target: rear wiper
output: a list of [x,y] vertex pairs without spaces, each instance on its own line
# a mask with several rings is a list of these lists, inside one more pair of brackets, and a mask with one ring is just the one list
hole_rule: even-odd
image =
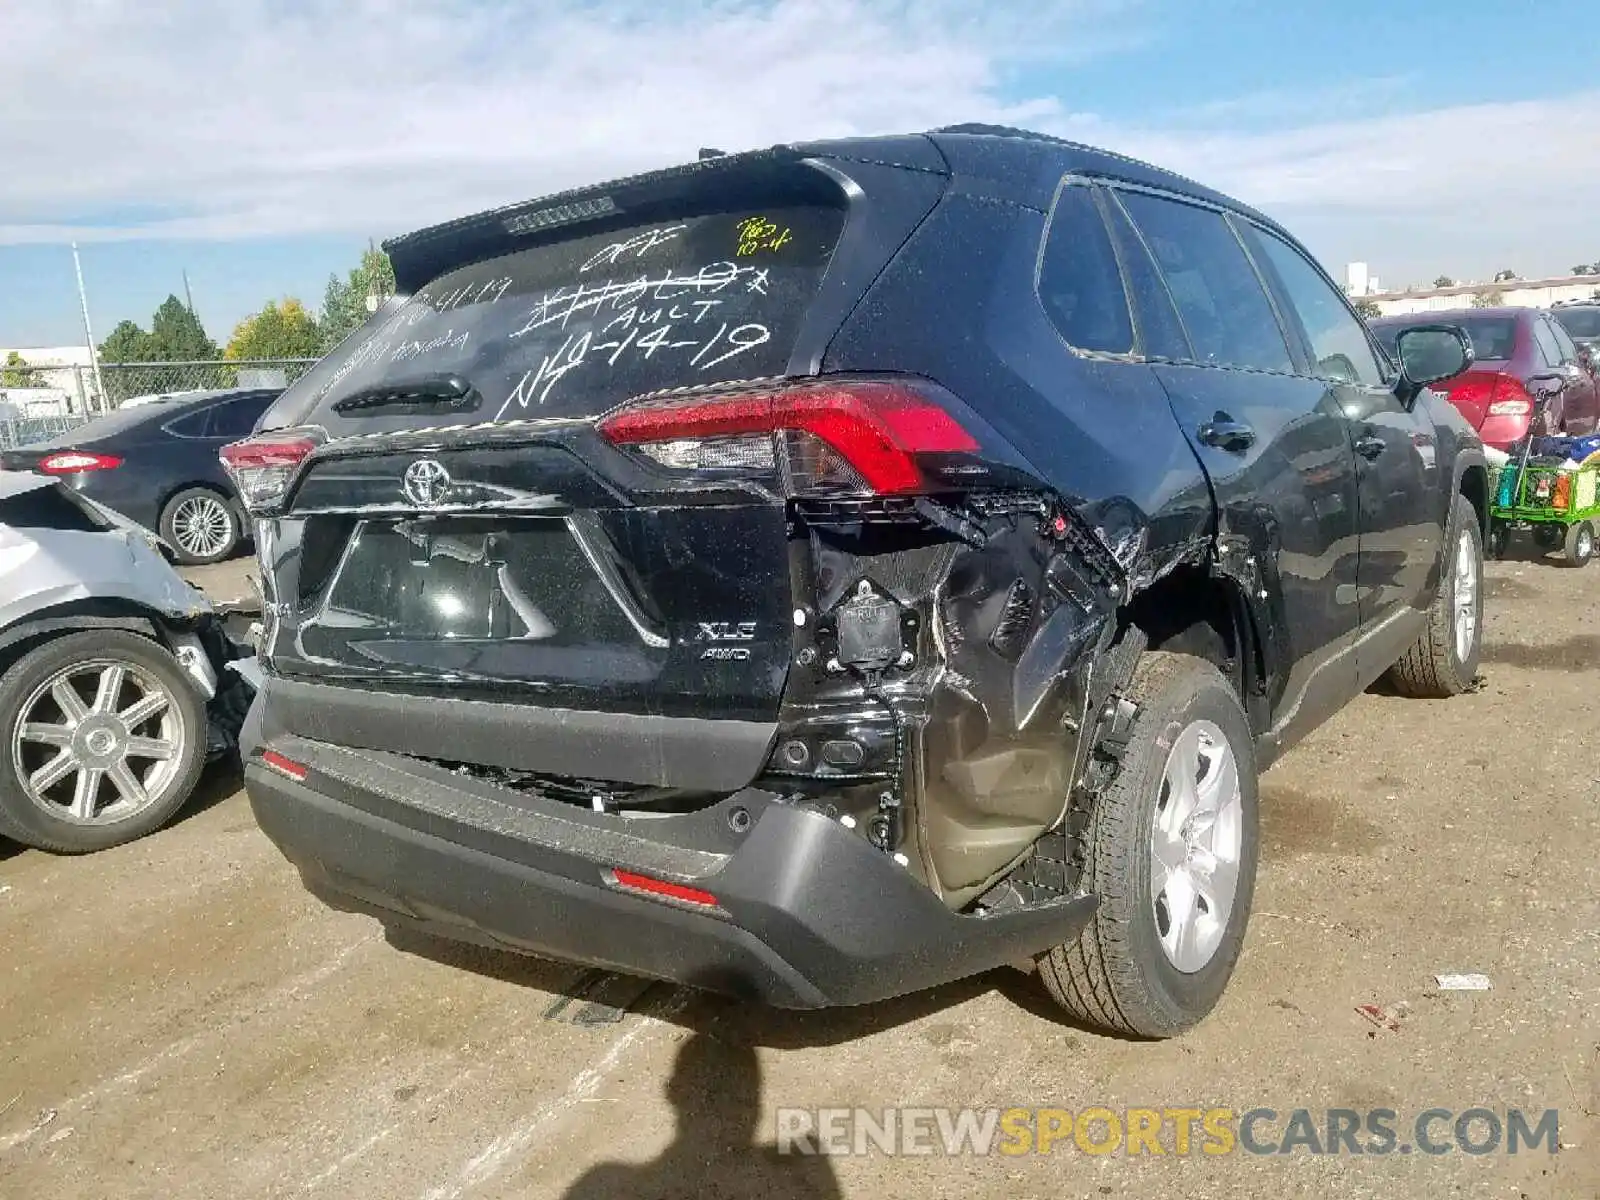
[[482,403],[482,396],[468,381],[456,374],[385,383],[361,390],[339,400],[332,406],[335,413],[347,416],[388,414],[400,415],[476,411]]

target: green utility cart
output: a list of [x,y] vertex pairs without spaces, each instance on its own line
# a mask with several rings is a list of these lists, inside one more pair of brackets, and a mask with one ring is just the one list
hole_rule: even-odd
[[1502,556],[1514,532],[1529,531],[1536,545],[1547,551],[1561,550],[1567,566],[1582,567],[1594,556],[1600,521],[1600,463],[1590,463],[1574,468],[1528,462],[1526,446],[1519,461],[1490,470],[1490,514],[1488,552],[1492,557]]

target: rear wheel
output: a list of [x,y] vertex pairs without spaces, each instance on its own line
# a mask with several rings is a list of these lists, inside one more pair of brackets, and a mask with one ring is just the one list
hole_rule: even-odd
[[61,637],[30,652],[0,679],[0,834],[36,848],[73,853],[99,850],[138,838],[164,824],[188,798],[203,767],[207,738],[204,703],[171,654],[149,639],[124,631],[98,630]]
[[1565,564],[1572,567],[1585,567],[1595,554],[1595,531],[1590,521],[1580,521],[1571,526],[1567,531],[1564,546]]
[[1389,676],[1396,689],[1406,695],[1421,698],[1446,698],[1466,692],[1476,676],[1481,643],[1481,591],[1483,556],[1476,512],[1464,496],[1456,495],[1447,532],[1439,584],[1423,630],[1414,644],[1390,669]]
[[219,562],[233,553],[240,540],[241,524],[234,506],[223,496],[207,488],[194,487],[183,490],[172,497],[163,509],[160,521],[162,537],[173,547],[182,562],[193,565]]
[[1252,736],[1237,695],[1213,665],[1180,653],[1146,652],[1125,695],[1139,707],[1118,775],[1096,798],[1086,838],[1085,888],[1100,898],[1098,913],[1077,939],[1051,950],[1039,960],[1040,977],[1057,1002],[1080,1019],[1113,1031],[1151,1038],[1173,1037],[1200,1022],[1218,1002],[1237,962],[1250,912],[1257,860],[1257,780]]

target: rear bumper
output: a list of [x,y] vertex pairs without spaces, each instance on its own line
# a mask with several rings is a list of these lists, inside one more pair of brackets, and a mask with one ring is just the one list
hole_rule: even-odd
[[[247,747],[246,786],[261,828],[299,869],[308,888],[332,905],[449,938],[628,972],[798,1009],[857,1004],[911,992],[1014,962],[1072,937],[1092,917],[1096,901],[1087,895],[982,918],[952,913],[910,873],[834,821],[814,812],[766,802],[749,831],[715,852],[668,844],[633,833],[674,819],[608,820],[547,800],[489,796],[481,784],[456,784],[431,769],[407,769],[406,761],[287,737],[271,746],[310,768],[304,780],[293,780],[261,764],[259,744]],[[719,904],[714,910],[622,891],[611,869],[635,870],[712,893]]]

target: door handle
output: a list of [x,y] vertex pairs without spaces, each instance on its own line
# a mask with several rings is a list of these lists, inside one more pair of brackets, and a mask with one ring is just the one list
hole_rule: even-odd
[[1251,426],[1234,420],[1225,413],[1218,412],[1213,419],[1200,425],[1197,431],[1198,440],[1204,445],[1233,452],[1242,452],[1249,449],[1256,441],[1256,434]]
[[1357,453],[1369,461],[1375,460],[1386,449],[1386,444],[1383,438],[1369,434],[1355,440],[1354,447]]

